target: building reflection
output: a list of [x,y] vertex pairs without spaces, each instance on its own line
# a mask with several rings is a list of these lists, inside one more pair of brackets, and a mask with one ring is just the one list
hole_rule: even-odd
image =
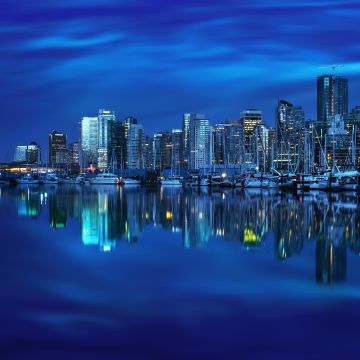
[[315,277],[317,282],[325,284],[346,280],[347,256],[348,249],[356,255],[360,255],[360,219],[358,207],[358,197],[354,194],[337,194],[315,193],[297,196],[289,193],[258,191],[191,189],[161,189],[157,191],[148,190],[143,188],[131,189],[100,186],[79,187],[60,187],[46,191],[41,188],[17,188],[17,211],[20,216],[38,217],[43,210],[48,211],[50,227],[58,230],[66,227],[71,218],[79,222],[82,243],[86,246],[96,246],[102,251],[112,251],[120,241],[130,244],[138,242],[147,227],[160,228],[167,231],[180,234],[184,248],[197,248],[216,238],[238,242],[246,250],[255,250],[261,248],[264,243],[273,239],[275,258],[282,261],[302,253],[306,242],[313,242],[315,249]]

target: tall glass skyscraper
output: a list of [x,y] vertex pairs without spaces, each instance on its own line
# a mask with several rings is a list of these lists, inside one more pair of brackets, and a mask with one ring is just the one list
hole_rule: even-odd
[[240,115],[240,124],[242,125],[244,133],[244,157],[243,161],[248,164],[254,164],[256,161],[256,150],[257,144],[255,131],[256,127],[262,123],[262,111],[254,109],[247,109],[242,111]]
[[276,134],[276,149],[275,147],[276,154],[275,165],[277,169],[286,169],[290,171],[300,170],[299,168],[301,161],[303,145],[305,123],[304,116],[304,111],[301,107],[297,107],[284,100],[280,100],[276,109],[276,124],[275,128]]
[[112,111],[101,109],[100,108],[98,118],[98,135],[99,139],[98,148],[98,168],[101,170],[106,170],[112,167],[112,165],[115,161],[115,154],[113,154],[114,150],[116,133],[116,122],[115,113]]
[[189,169],[199,169],[205,166],[212,166],[212,128],[209,123],[209,119],[208,121],[203,114],[194,114],[190,117],[189,136]]
[[54,130],[54,131],[49,134],[49,158],[48,156],[50,166],[53,166],[62,165],[66,164],[67,150],[67,137],[65,133]]
[[97,167],[98,161],[98,117],[83,117],[80,122],[80,165],[82,169],[86,168],[90,165]]
[[143,126],[139,124],[133,124],[129,127],[127,143],[128,167],[130,169],[144,169],[144,157],[142,145],[143,144],[144,134]]
[[325,123],[328,121],[330,116],[333,116],[338,114],[343,115],[347,114],[348,110],[348,79],[341,77],[333,75],[322,75],[317,78],[317,120]]

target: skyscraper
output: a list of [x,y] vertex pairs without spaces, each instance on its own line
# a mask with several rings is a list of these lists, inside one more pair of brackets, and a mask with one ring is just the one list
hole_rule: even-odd
[[49,163],[52,167],[61,165],[62,166],[66,164],[67,156],[66,157],[67,151],[67,138],[66,134],[55,130],[49,134]]
[[128,140],[129,136],[130,128],[133,125],[138,125],[138,121],[135,117],[131,116],[127,116],[122,123],[120,139],[121,147],[121,159],[122,167],[128,168],[129,159],[128,158]]
[[333,75],[322,75],[317,78],[317,120],[325,123],[328,121],[329,117],[338,114],[343,115],[347,114],[348,110],[348,79],[341,77]]
[[189,133],[189,169],[200,169],[201,167],[208,166],[212,165],[212,128],[209,123],[209,120],[205,119],[205,116],[201,114],[192,114],[190,118]]
[[115,113],[112,111],[101,109],[100,108],[98,118],[98,139],[98,168],[101,170],[106,170],[112,167],[112,165],[115,161],[115,156],[114,152],[115,148],[116,126],[116,122]]
[[275,162],[277,169],[282,169],[291,171],[300,170],[301,160],[303,157],[303,151],[304,129],[305,124],[304,119],[304,110],[300,107],[295,106],[285,100],[280,100],[276,109],[276,122],[275,126],[276,136],[276,145],[275,149],[276,155]]
[[189,148],[190,126],[190,122],[191,114],[186,112],[183,116],[183,126],[182,130],[183,142],[183,165],[185,169],[189,169],[189,161],[190,155]]
[[171,141],[172,145],[172,165],[174,169],[179,169],[183,167],[183,131],[180,129],[173,129],[172,132],[172,137]]
[[129,128],[128,132],[127,143],[127,151],[128,161],[127,167],[130,169],[144,169],[144,157],[142,145],[143,145],[144,133],[143,126],[139,124],[132,124]]
[[255,129],[258,125],[262,123],[262,111],[254,109],[247,109],[242,111],[240,115],[240,124],[242,125],[244,133],[244,157],[243,161],[247,164],[254,164],[256,161],[256,148],[257,144],[256,139]]
[[81,169],[84,169],[91,165],[96,167],[98,163],[98,145],[99,141],[98,136],[99,133],[98,128],[98,117],[83,117],[80,122],[80,163]]

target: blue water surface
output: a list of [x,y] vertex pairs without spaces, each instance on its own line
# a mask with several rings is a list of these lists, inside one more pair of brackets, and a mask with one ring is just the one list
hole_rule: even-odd
[[357,194],[297,194],[260,191],[121,188],[102,186],[13,187],[1,186],[0,191],[1,256],[2,290],[0,300],[0,359],[241,359],[268,358],[289,359],[358,358],[360,331],[360,221]]

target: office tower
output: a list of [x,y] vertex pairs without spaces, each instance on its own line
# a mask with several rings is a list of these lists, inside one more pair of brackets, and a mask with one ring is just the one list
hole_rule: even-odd
[[122,123],[121,129],[120,132],[121,154],[121,160],[122,166],[120,167],[128,168],[128,162],[129,164],[128,155],[128,140],[130,128],[132,125],[136,125],[138,124],[138,120],[134,117],[132,116],[128,116]]
[[147,169],[152,169],[153,167],[153,139],[149,136],[145,134],[143,136],[142,150],[143,152],[144,168]]
[[103,171],[108,170],[113,167],[113,163],[115,162],[115,146],[116,126],[116,122],[115,113],[112,111],[101,109],[99,110],[98,121],[98,168]]
[[98,163],[98,148],[99,138],[98,117],[83,117],[80,122],[80,165],[81,169],[85,169],[89,167],[96,168]]
[[303,153],[304,125],[304,112],[301,107],[297,107],[284,100],[279,100],[276,110],[276,122],[275,126],[276,136],[276,168],[280,170],[285,170],[293,172],[300,170]]
[[213,128],[213,159],[215,164],[217,165],[221,165],[225,163],[225,159],[227,158],[227,154],[228,150],[225,143],[226,143],[226,133],[225,128],[226,130],[227,125],[223,124],[216,124]]
[[59,166],[63,166],[66,164],[67,160],[67,138],[66,134],[55,130],[53,132],[49,134],[49,165],[53,167]]
[[353,141],[352,133],[347,131],[345,127],[345,123],[343,115],[335,115],[329,117],[327,130],[325,142],[326,156],[326,164],[328,168],[331,168],[336,171],[336,167],[347,166],[353,163],[356,163],[355,154],[353,151],[356,147],[352,148],[352,139]]
[[153,161],[155,168],[159,170],[171,168],[172,154],[172,134],[168,131],[163,131],[163,132],[155,134],[153,140],[154,141],[153,146]]
[[128,169],[144,169],[144,157],[142,145],[144,134],[143,126],[138,124],[133,124],[128,128],[127,141],[127,158],[128,156],[127,164]]
[[183,138],[183,131],[180,129],[173,129],[172,132],[172,136],[171,140],[172,146],[172,152],[171,157],[172,155],[172,161],[171,161],[173,169],[179,169],[183,168]]
[[18,145],[20,146],[16,146],[14,156],[14,162],[26,162],[27,158],[27,146],[26,146]]
[[35,142],[31,142],[27,147],[27,162],[33,164],[39,164],[41,161],[41,149],[39,145]]
[[255,130],[258,141],[257,140],[256,156],[257,170],[262,173],[265,172],[269,171],[270,167],[270,160],[269,155],[270,153],[269,128],[263,124],[259,124],[256,128]]
[[191,114],[186,112],[183,116],[183,126],[182,130],[183,142],[183,167],[186,169],[190,168],[189,167],[189,160],[190,156],[189,147],[189,142],[190,132],[189,134],[190,128],[190,122]]
[[69,143],[68,150],[69,156],[69,160],[70,172],[73,173],[78,173],[80,170],[80,164],[79,159],[80,161],[79,154],[79,142],[74,142],[70,144]]
[[190,118],[189,133],[189,151],[190,155],[189,162],[189,169],[199,169],[205,166],[212,166],[212,128],[209,124],[209,120],[205,119],[205,116],[201,114],[193,114]]
[[15,151],[14,158],[14,162],[20,162],[30,164],[38,164],[41,160],[41,150],[39,146],[36,142],[31,142],[30,145],[25,146],[16,146]]
[[152,160],[154,170],[161,170],[161,150],[162,134],[160,133],[156,133],[158,134],[154,134],[153,139],[152,146],[153,144],[153,162]]
[[240,123],[243,128],[244,134],[244,157],[243,161],[247,164],[255,164],[256,160],[256,137],[255,130],[256,126],[262,123],[262,111],[254,109],[247,109],[242,111],[240,115]]
[[333,75],[322,75],[317,78],[317,121],[325,123],[328,121],[329,117],[337,114],[344,115],[348,112],[348,79],[341,77]]

